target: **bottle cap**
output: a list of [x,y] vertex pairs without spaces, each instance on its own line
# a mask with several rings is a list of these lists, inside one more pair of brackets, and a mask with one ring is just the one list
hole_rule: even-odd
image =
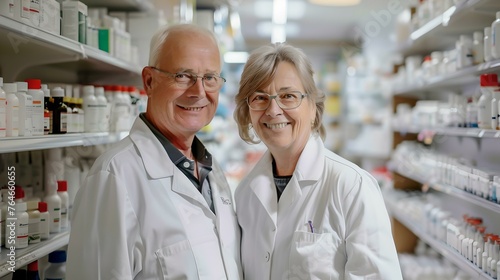
[[59,180],[61,181],[57,181],[58,187],[58,192],[62,192],[67,191],[67,181],[63,180]]
[[83,94],[84,98],[86,96],[94,95],[95,90],[94,87],[95,86],[90,85],[87,85],[83,86]]
[[36,260],[34,261],[30,263],[29,263],[27,267],[28,271],[38,271],[38,261]]
[[48,261],[51,263],[62,263],[66,262],[66,251],[61,250],[57,250],[50,253],[49,254]]
[[490,74],[482,74],[480,77],[480,86],[483,87],[496,87],[500,84],[498,84],[498,79],[497,74],[493,73],[488,73]]
[[3,88],[5,92],[12,93],[16,93],[17,91],[17,84],[15,83],[4,83]]
[[38,209],[41,213],[43,212],[47,212],[48,210],[48,206],[46,202],[41,201],[39,202],[38,203]]
[[3,77],[0,77],[0,87],[3,86]]
[[28,89],[41,89],[41,80],[39,79],[28,79],[24,81],[27,82],[28,86]]
[[51,96],[54,97],[64,97],[64,91],[61,87],[58,87],[54,88],[51,92]]
[[24,190],[20,186],[16,186],[15,191],[15,199],[23,199],[25,196]]

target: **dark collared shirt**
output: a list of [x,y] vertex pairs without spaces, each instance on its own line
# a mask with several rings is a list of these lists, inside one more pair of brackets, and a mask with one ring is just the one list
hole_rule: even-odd
[[193,155],[198,164],[199,180],[194,175],[195,162],[189,159],[185,156],[152,124],[147,119],[144,113],[140,113],[140,117],[152,131],[164,148],[170,159],[189,179],[193,184],[201,193],[214,213],[215,213],[213,205],[210,183],[208,179],[208,175],[212,169],[212,156],[205,148],[202,142],[196,137],[194,139],[191,147]]

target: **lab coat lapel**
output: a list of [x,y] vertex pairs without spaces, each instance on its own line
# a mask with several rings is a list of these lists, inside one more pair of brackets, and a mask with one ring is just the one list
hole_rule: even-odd
[[278,211],[277,194],[276,188],[273,180],[272,167],[272,160],[271,155],[268,150],[263,156],[256,166],[256,176],[251,180],[250,185],[251,188],[265,209],[269,217],[272,221],[276,228],[277,222],[277,215]]
[[172,187],[172,191],[177,193],[188,198],[196,201],[207,209],[213,215],[214,215],[210,208],[208,204],[202,195],[189,179],[187,178],[185,174],[181,172],[178,168],[174,169]]
[[302,194],[302,191],[297,181],[297,179],[292,177],[292,178],[281,195],[278,206],[278,217],[282,217],[280,216],[285,215],[288,213],[290,206],[294,204],[293,203],[299,199]]

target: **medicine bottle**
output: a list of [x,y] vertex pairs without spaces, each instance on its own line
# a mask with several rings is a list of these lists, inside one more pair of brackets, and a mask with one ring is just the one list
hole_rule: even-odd
[[84,118],[84,132],[98,132],[98,124],[100,120],[99,117],[99,106],[94,92],[95,92],[94,86],[90,85],[85,85],[83,88],[83,109],[85,113]]
[[105,96],[104,95],[104,87],[95,87],[95,95],[96,97],[99,110],[98,125],[98,131],[101,132],[108,132],[109,130],[110,112],[110,106],[108,106],[108,102]]
[[38,261],[36,260],[28,264],[27,269],[27,280],[40,280],[38,265]]
[[484,36],[482,32],[481,31],[477,31],[473,33],[473,46],[472,50],[473,58],[473,64],[480,64],[484,62]]
[[480,77],[480,89],[482,94],[478,101],[478,127],[484,129],[492,129],[491,124],[492,110],[491,105],[492,97],[494,90],[498,88],[499,85],[497,75],[493,73],[488,74],[482,74]]
[[30,201],[26,202],[27,204],[27,211],[29,219],[28,224],[28,243],[31,244],[39,243],[41,241],[40,232],[40,212],[38,208],[39,199],[31,199]]
[[28,79],[24,81],[27,81],[28,89],[27,93],[33,97],[32,103],[32,126],[33,124],[32,133],[33,136],[40,136],[44,134],[44,129],[43,125],[44,117],[44,93],[41,89],[41,80],[37,79]]
[[48,211],[48,206],[46,202],[42,201],[38,203],[38,209],[40,213],[40,234],[41,240],[45,240],[49,238],[50,236],[50,223],[49,225],[50,219],[50,215]]
[[485,27],[484,30],[484,38],[483,42],[484,52],[484,60],[487,62],[493,60],[492,51],[492,31],[491,27]]
[[492,55],[494,59],[500,59],[500,12],[496,12],[496,19],[492,24],[491,28],[492,34]]
[[0,137],[5,137],[6,135],[6,93],[3,89],[3,79],[4,78],[0,77]]
[[5,231],[6,241],[5,247],[8,248],[13,245],[7,240],[11,240],[8,237],[12,236],[12,234],[15,234],[15,249],[20,249],[28,247],[28,225],[29,219],[27,211],[27,207],[25,202],[17,202],[15,205],[15,217],[16,219],[14,228],[7,226]]
[[66,251],[61,250],[57,250],[55,251],[50,253],[48,257],[49,264],[45,270],[44,271],[44,279],[47,280],[64,280],[66,276]]
[[68,227],[68,214],[69,198],[67,190],[67,181],[63,180],[59,180],[61,181],[57,181],[58,186],[57,193],[61,200],[61,229],[67,229]]
[[33,128],[32,119],[33,97],[27,94],[28,88],[26,82],[17,82],[17,90],[16,95],[19,100],[19,136],[32,136],[32,132]]
[[51,98],[50,94],[50,90],[46,84],[42,84],[42,90],[44,93],[44,124],[43,122],[44,130],[44,135],[45,135],[49,134],[50,130],[50,125],[51,125],[50,121],[50,117],[51,105],[53,104],[53,100]]
[[4,89],[6,93],[6,137],[15,137],[19,136],[19,100],[15,93],[17,92],[17,85],[14,83],[4,83]]
[[67,133],[67,106],[63,102],[64,94],[64,90],[60,87],[56,87],[51,91],[51,95],[53,100],[54,101],[50,119],[51,126],[50,127],[51,129],[50,134],[63,134]]
[[50,223],[49,221],[50,229],[50,233],[59,233],[61,230],[61,199],[57,193],[57,180],[55,174],[50,174],[46,184],[45,189],[46,195],[43,200],[47,203],[49,215],[50,215]]

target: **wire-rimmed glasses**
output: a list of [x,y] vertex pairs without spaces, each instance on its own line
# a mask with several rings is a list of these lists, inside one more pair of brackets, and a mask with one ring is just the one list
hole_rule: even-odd
[[307,94],[302,93],[299,91],[282,91],[275,95],[269,95],[265,93],[260,92],[256,92],[251,95],[247,98],[247,102],[250,108],[250,109],[259,111],[267,109],[271,103],[274,98],[280,108],[285,110],[290,109],[294,109],[300,106],[302,100]]
[[211,92],[220,90],[226,81],[226,79],[218,75],[214,74],[205,74],[201,76],[193,73],[188,72],[184,72],[172,73],[159,69],[155,67],[149,67],[155,70],[162,74],[170,77],[174,79],[176,86],[180,89],[187,89],[194,85],[197,82],[198,78],[201,78],[205,90]]

